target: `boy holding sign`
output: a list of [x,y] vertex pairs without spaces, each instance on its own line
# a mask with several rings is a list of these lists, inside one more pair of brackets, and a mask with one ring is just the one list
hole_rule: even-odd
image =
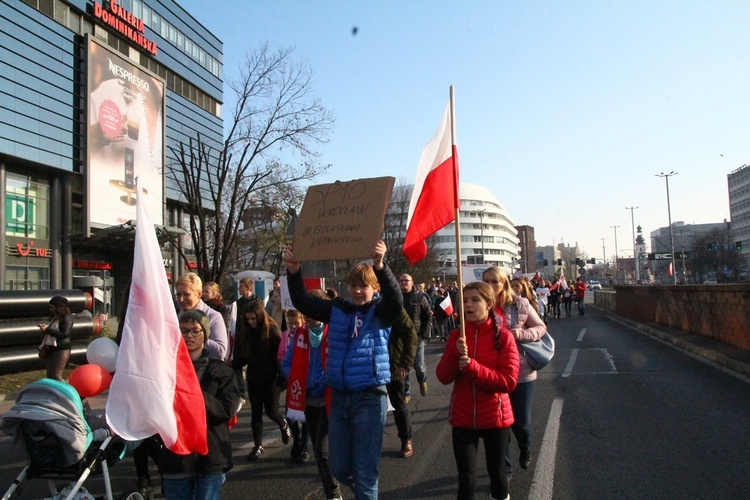
[[[284,257],[290,294],[294,307],[308,317],[329,324],[328,337],[329,352],[327,357],[326,384],[333,389],[329,421],[330,470],[339,480],[352,476],[356,498],[378,498],[378,469],[381,452],[387,405],[386,398],[386,385],[391,378],[388,350],[390,327],[399,316],[403,307],[403,298],[396,279],[383,260],[387,248],[383,240],[376,242],[371,254],[373,265],[361,263],[350,269],[347,281],[350,299],[337,298],[328,300],[311,296],[306,293],[299,263],[290,249],[285,250]],[[380,299],[372,299],[380,291]]]

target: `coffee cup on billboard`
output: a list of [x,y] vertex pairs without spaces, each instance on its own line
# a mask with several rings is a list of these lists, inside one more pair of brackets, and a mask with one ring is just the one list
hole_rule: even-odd
[[134,141],[138,141],[139,137],[139,133],[140,125],[139,121],[131,119],[127,119],[127,134],[130,139]]

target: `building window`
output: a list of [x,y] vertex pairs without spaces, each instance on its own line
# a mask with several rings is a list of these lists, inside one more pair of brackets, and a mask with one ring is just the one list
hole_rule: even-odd
[[6,235],[11,236],[44,239],[49,239],[49,222],[48,217],[49,209],[49,187],[45,184],[36,182],[29,177],[8,173],[7,177],[6,192]]
[[22,266],[16,266],[10,265],[6,267],[5,274],[6,279],[5,286],[5,290],[44,290],[49,289],[50,282],[49,273],[49,268],[44,267]]

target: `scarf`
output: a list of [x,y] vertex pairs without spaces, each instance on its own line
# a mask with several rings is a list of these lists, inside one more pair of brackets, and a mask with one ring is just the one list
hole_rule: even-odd
[[305,422],[307,380],[309,369],[310,351],[311,347],[321,346],[322,364],[325,369],[327,354],[327,325],[320,325],[323,329],[315,328],[311,332],[308,326],[304,325],[295,331],[291,337],[292,361],[288,380],[286,401],[287,407],[287,419],[294,421]]

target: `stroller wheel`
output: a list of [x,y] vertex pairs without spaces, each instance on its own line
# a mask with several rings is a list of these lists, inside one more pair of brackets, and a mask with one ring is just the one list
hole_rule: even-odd
[[122,494],[121,500],[146,500],[143,495],[139,492],[135,492]]

